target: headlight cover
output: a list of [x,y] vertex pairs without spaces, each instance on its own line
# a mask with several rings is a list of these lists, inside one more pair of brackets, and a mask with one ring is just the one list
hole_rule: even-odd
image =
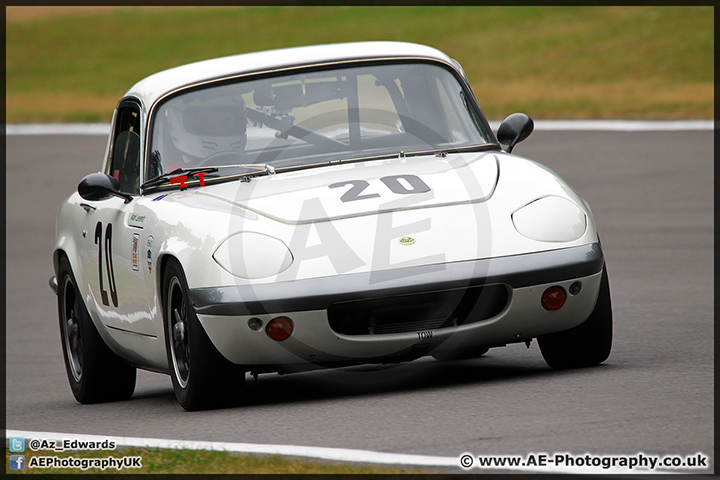
[[547,196],[536,200],[517,210],[511,215],[514,226],[519,233],[528,238],[535,240],[547,242],[568,242],[578,239],[585,233],[587,226],[587,218],[584,212],[573,202],[558,196]]
[[242,232],[230,236],[220,244],[213,254],[214,260],[224,269],[233,275],[247,279],[255,279],[267,277],[279,274],[289,268],[293,261],[293,257],[288,247],[280,240],[263,234],[252,232]]

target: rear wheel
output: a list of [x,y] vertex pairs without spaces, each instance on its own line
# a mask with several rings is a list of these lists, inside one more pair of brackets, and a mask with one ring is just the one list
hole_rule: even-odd
[[79,403],[94,403],[128,399],[133,393],[136,381],[136,369],[128,365],[119,357],[112,352],[102,339],[92,321],[76,286],[76,282],[67,258],[60,257],[58,272],[58,304],[59,322],[63,353],[68,379],[74,396]]
[[234,405],[240,400],[244,383],[245,371],[240,367],[230,362],[221,355],[214,346],[200,323],[190,302],[186,278],[180,265],[175,259],[169,259],[164,271],[163,280],[163,292],[166,352],[168,357],[168,364],[176,398],[182,407],[187,410],[197,410]]
[[588,319],[578,326],[568,330],[538,337],[538,341],[541,352],[547,364],[553,368],[558,369],[574,368],[598,365],[607,359],[611,351],[613,324],[610,292],[607,271],[603,269],[598,297],[596,305]]

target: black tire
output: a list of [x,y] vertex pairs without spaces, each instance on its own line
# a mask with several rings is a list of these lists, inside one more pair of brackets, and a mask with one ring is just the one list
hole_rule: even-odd
[[604,267],[602,274],[599,294],[596,304],[590,316],[581,325],[565,331],[538,337],[538,341],[541,352],[547,364],[554,369],[562,369],[586,367],[597,365],[605,361],[609,356],[611,351],[613,330],[613,324],[610,289],[607,272]]
[[169,370],[176,398],[184,409],[189,411],[237,405],[240,401],[245,379],[245,372],[241,367],[230,362],[217,351],[200,323],[190,302],[186,277],[179,263],[173,258],[167,260],[163,276],[163,312],[165,328],[165,341]]
[[447,361],[462,360],[478,358],[486,354],[489,350],[489,348],[476,348],[474,349],[469,349],[457,351],[452,351],[440,353],[432,353],[431,356],[435,359],[439,361]]
[[136,368],[129,366],[107,346],[101,337],[91,319],[78,290],[69,262],[63,255],[59,260],[58,273],[58,314],[64,361],[72,392],[77,401],[84,404],[123,400],[130,398],[134,392],[136,381]]

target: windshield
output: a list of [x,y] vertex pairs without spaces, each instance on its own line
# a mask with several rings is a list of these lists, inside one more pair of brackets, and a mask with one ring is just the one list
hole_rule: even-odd
[[469,106],[468,94],[450,71],[438,65],[427,63],[392,63],[295,73],[205,87],[172,97],[161,104],[154,115],[146,181],[181,168],[223,167],[207,177],[247,173],[247,164],[258,164],[258,171],[271,164],[274,169],[295,168],[333,162],[454,149],[489,144],[492,137],[485,129],[476,111]]

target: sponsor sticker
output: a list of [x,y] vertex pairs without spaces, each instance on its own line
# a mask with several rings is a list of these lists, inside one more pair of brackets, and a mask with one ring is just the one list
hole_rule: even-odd
[[397,241],[402,245],[410,245],[414,244],[416,240],[412,237],[408,236],[405,236],[401,238]]
[[140,235],[139,233],[134,233],[132,239],[131,255],[132,263],[132,271],[139,271],[138,254],[138,247],[139,243]]
[[154,238],[152,235],[149,235],[147,239],[147,245],[146,252],[147,264],[149,273],[152,273],[153,254],[153,250]]

